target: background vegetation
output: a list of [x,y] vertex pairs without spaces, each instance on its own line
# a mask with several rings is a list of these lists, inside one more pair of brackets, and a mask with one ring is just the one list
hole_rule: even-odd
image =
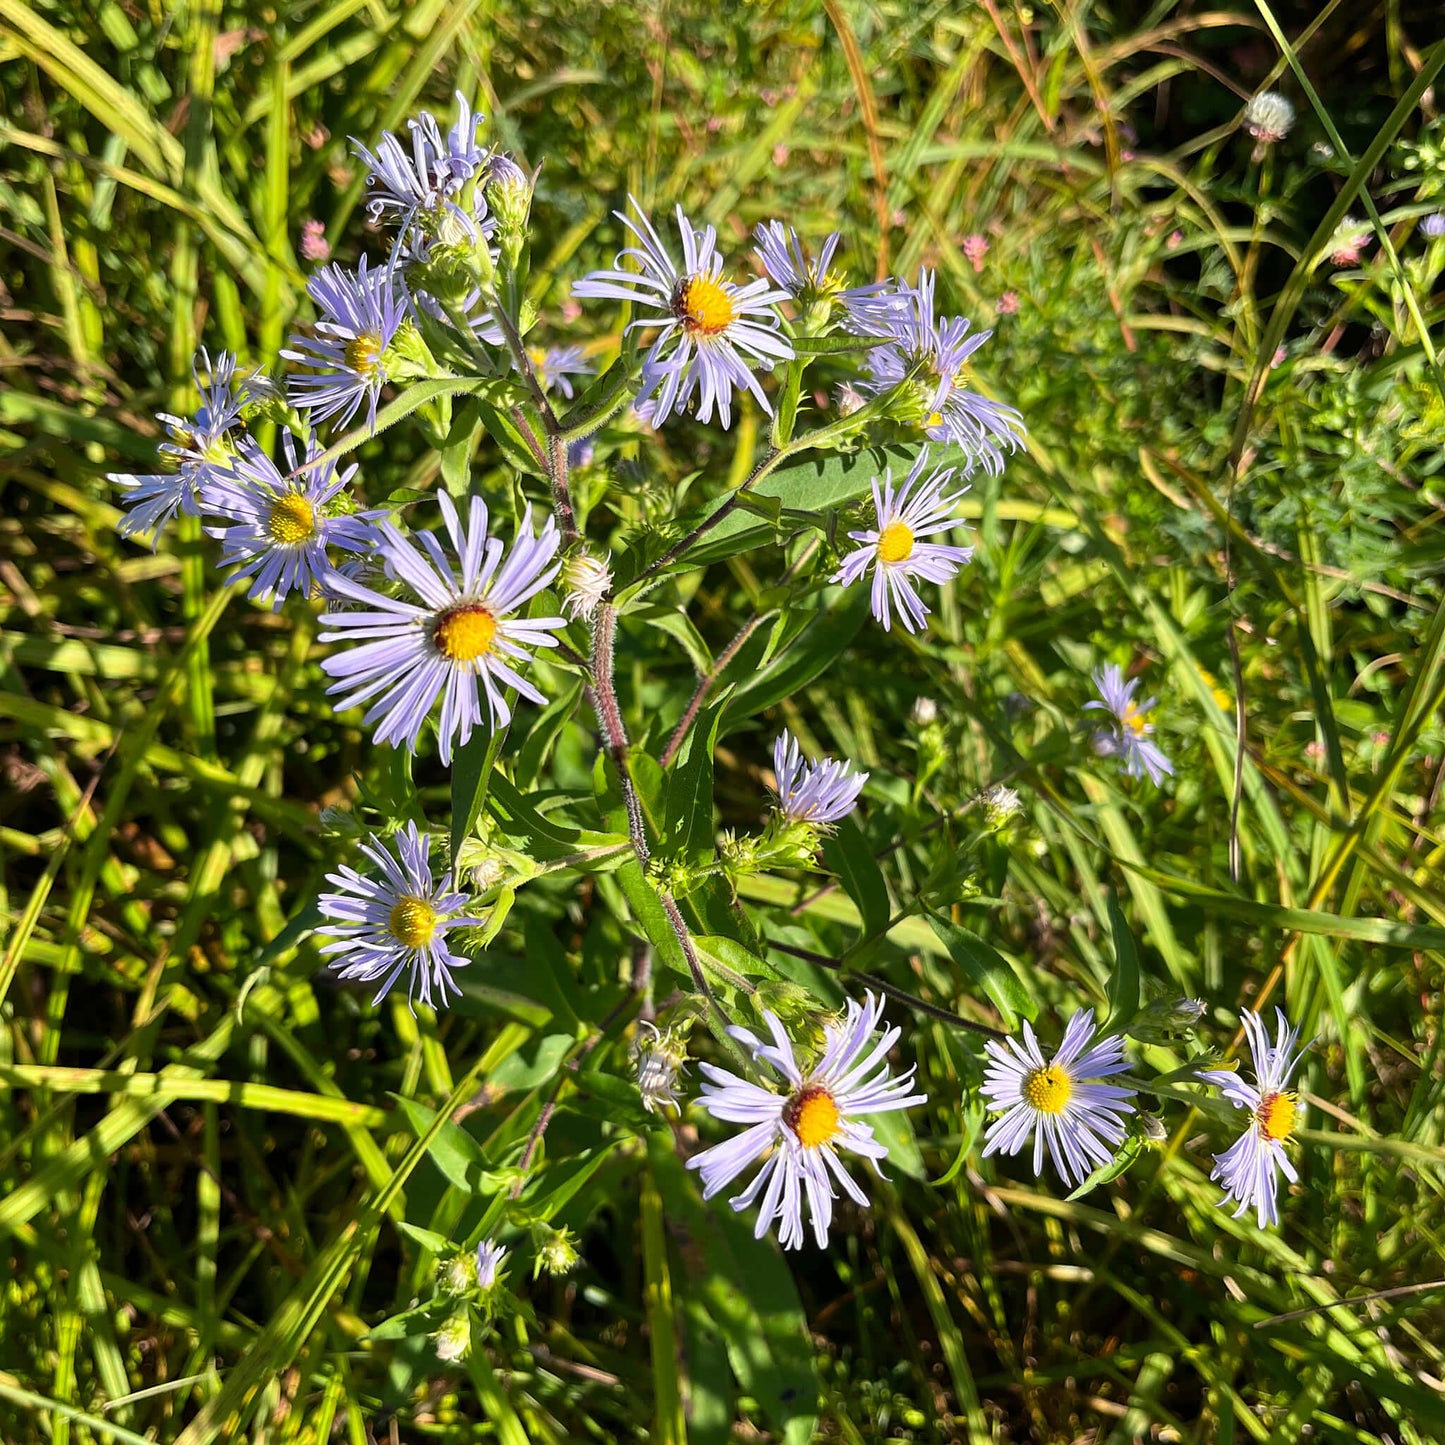
[[[1437,356],[1445,249],[1417,224],[1445,204],[1445,140],[1432,89],[1445,58],[1435,5],[1201,11],[1188,5],[672,4],[358,0],[245,6],[0,1],[0,892],[0,1437],[8,1441],[168,1440],[807,1440],[885,1440],[1439,1440],[1445,1438],[1441,958],[1445,959],[1441,379]],[[456,1227],[467,1159],[413,1156],[417,1130],[475,1063],[485,1067],[462,1128],[492,1162],[514,1156],[564,1076],[576,1018],[605,1016],[632,942],[574,885],[533,884],[464,999],[441,1020],[336,990],[293,925],[343,845],[323,808],[386,796],[385,757],[325,701],[305,608],[278,617],[217,590],[209,544],[184,534],[154,555],[118,540],[108,470],[147,470],[160,409],[189,410],[189,358],[201,341],[268,364],[305,305],[300,232],[315,217],[341,260],[367,241],[347,135],[369,138],[458,89],[481,95],[496,138],[542,172],[534,218],[537,295],[549,337],[599,339],[566,305],[569,281],[617,247],[610,209],[628,192],[714,220],[740,253],[752,223],[778,214],[814,237],[840,226],[860,270],[938,267],[951,307],[996,328],[981,374],[1028,419],[1030,449],[970,496],[980,551],[920,639],[860,629],[840,665],[718,748],[720,826],[753,822],[774,728],[875,770],[866,820],[896,923],[870,966],[943,1006],[996,1023],[996,1009],[907,908],[977,833],[977,794],[1003,780],[1021,792],[1024,818],[978,845],[954,915],[1000,950],[1046,1016],[1101,997],[1116,964],[1111,898],[1129,923],[1147,988],[1209,1001],[1195,1047],[1224,1051],[1239,1007],[1279,1003],[1321,1039],[1303,1079],[1310,1116],[1282,1229],[1266,1234],[1218,1209],[1200,1117],[1183,1100],[1167,1113],[1168,1139],[1121,1180],[1078,1201],[978,1154],[974,1048],[945,1023],[914,1015],[905,1042],[931,1094],[870,1213],[846,1210],[835,1249],[782,1258],[725,1213],[702,1213],[663,1132],[619,1130],[599,1156],[602,1107],[570,1083],[546,1140],[555,1218],[582,1236],[584,1263],[566,1280],[514,1278],[529,1308],[461,1369],[441,1366],[424,1340],[361,1344],[366,1330],[422,1293],[431,1257],[397,1226]],[[763,552],[712,565],[624,629],[620,683],[634,739],[677,717],[705,660],[769,602],[776,561]],[[593,476],[594,532],[621,544],[748,463],[756,416],[729,435],[682,425],[647,468],[624,443]],[[1162,792],[1128,785],[1092,755],[1078,712],[1100,660],[1142,667],[1179,777]],[[752,886],[774,938],[838,954],[859,930],[853,901],[778,877]],[[437,462],[394,431],[359,453],[374,486],[430,486]],[[1271,84],[1300,109],[1291,136],[1259,157],[1237,123],[1244,99]],[[555,786],[590,785],[587,739],[573,729],[550,763]],[[1332,265],[1326,240],[1347,211],[1371,229],[1359,264]],[[608,1039],[588,1067],[624,1073],[625,1041]],[[475,474],[496,486],[502,461],[483,446]],[[446,776],[417,775],[441,814]]]

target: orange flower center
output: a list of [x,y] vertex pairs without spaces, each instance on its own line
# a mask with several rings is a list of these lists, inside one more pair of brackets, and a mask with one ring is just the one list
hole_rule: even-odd
[[683,280],[675,294],[673,304],[674,313],[689,332],[706,336],[715,336],[725,331],[735,319],[736,311],[732,297],[723,283],[701,275],[694,275]]
[[1290,1137],[1295,1126],[1297,1117],[1296,1097],[1293,1093],[1280,1092],[1266,1096],[1257,1108],[1255,1117],[1264,1136],[1273,1141],[1284,1141]]
[[877,556],[882,563],[897,563],[905,560],[911,556],[914,548],[914,533],[903,521],[894,521],[886,526],[879,536],[877,543]]
[[1042,1114],[1056,1115],[1062,1113],[1072,1096],[1072,1083],[1067,1071],[1055,1065],[1047,1065],[1028,1074],[1021,1085],[1021,1093],[1027,1103]]
[[838,1134],[841,1116],[836,1102],[828,1091],[821,1086],[813,1085],[804,1088],[790,1100],[784,1111],[784,1120],[805,1148],[817,1148],[828,1143]]
[[468,602],[451,608],[441,614],[434,623],[433,640],[439,652],[450,662],[464,664],[485,656],[491,649],[497,629],[497,620],[491,611],[480,603]]
[[436,912],[426,900],[413,896],[402,896],[391,910],[388,926],[391,933],[400,943],[409,948],[421,948],[429,943],[434,935],[437,918]]

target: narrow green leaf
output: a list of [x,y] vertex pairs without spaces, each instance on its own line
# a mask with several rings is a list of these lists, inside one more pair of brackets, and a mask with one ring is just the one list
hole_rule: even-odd
[[664,846],[669,853],[691,860],[710,859],[714,850],[713,800],[714,756],[718,731],[733,689],[729,687],[703,710],[695,720],[669,778],[665,796]]
[[1136,948],[1115,894],[1111,890],[1107,897],[1107,908],[1115,955],[1115,968],[1108,985],[1109,1025],[1115,1029],[1126,1025],[1138,1011],[1140,999],[1140,969]]
[[986,942],[968,930],[942,917],[929,915],[928,922],[947,950],[950,957],[983,992],[998,1010],[1005,1028],[1012,1032],[1020,1016],[1032,1020],[1037,1014],[1037,1004],[1006,960]]
[[828,866],[837,876],[844,889],[857,906],[862,920],[861,935],[865,938],[877,937],[886,932],[891,915],[891,906],[885,878],[861,829],[854,818],[849,815],[838,824],[835,833],[824,841],[823,856]]

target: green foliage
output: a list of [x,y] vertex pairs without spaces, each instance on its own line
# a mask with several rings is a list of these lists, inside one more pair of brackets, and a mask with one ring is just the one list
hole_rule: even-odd
[[[1442,1072],[1442,394],[1435,359],[1445,247],[1418,227],[1445,195],[1441,127],[1420,98],[1445,60],[1438,36],[1325,8],[1270,73],[1301,113],[1288,139],[1256,153],[1225,83],[1264,88],[1269,10],[1224,27],[1185,8],[1002,12],[993,6],[415,4],[147,7],[0,0],[0,767],[0,1261],[0,1436],[9,1441],[257,1440],[625,1440],[1284,1439],[1439,1440],[1445,1076]],[[612,415],[571,480],[588,535],[610,548],[623,611],[616,682],[653,860],[635,857],[614,758],[599,762],[581,672],[541,659],[531,674],[552,703],[463,748],[452,770],[387,751],[326,699],[309,606],[272,613],[217,585],[212,544],[191,528],[151,553],[119,539],[108,471],[150,468],[159,409],[186,413],[197,343],[265,365],[308,314],[301,226],[315,218],[340,261],[369,246],[350,135],[368,141],[456,89],[483,98],[491,135],[539,173],[526,301],[542,337],[618,349],[566,308],[571,281],[625,244],[611,210],[632,191],[659,215],[681,200],[741,254],[753,223],[779,214],[811,239],[841,228],[854,280],[936,266],[947,307],[995,328],[978,380],[1024,412],[1030,448],[966,498],[978,552],[919,637],[876,628],[862,598],[787,585],[832,565],[880,467],[912,460],[895,435],[787,457],[686,556],[626,591],[764,461],[768,418],[747,409],[729,433],[681,421],[646,448],[627,415]],[[868,1212],[842,1201],[831,1251],[784,1256],[681,1166],[705,1117],[645,1113],[630,1078],[635,986],[652,956],[654,999],[694,988],[693,963],[740,1022],[764,1005],[801,1027],[868,979],[918,996],[889,1006],[930,1103],[878,1129],[893,1155]],[[482,901],[462,998],[442,1016],[335,987],[309,935],[323,882],[358,839],[416,814],[451,821],[451,855]],[[1167,1141],[1134,1140],[1074,1198],[1019,1160],[980,1159],[979,1035],[1030,1018],[1046,1040],[1080,1003],[1130,1029]],[[377,434],[338,437],[376,498],[545,498],[503,379],[412,384],[384,406]],[[1238,1008],[1269,1003],[1322,1039],[1302,1068],[1306,1121],[1278,1233],[1218,1209],[1208,1156],[1233,1121],[1188,1076],[1231,1050]],[[863,812],[813,849],[761,833],[768,744],[779,728],[873,772]],[[1159,791],[1126,779],[1089,747],[1088,670],[1109,660],[1142,673],[1176,777]],[[438,1294],[436,1263],[501,1231],[514,1243],[503,1307]],[[818,345],[787,440],[825,425],[856,357]],[[1325,259],[1332,214],[1373,212],[1371,244],[1356,265]],[[733,1066],[713,1015],[690,1001],[690,1052]],[[581,1242],[576,1269],[531,1277],[543,1237]],[[439,1360],[434,1336],[461,1308],[473,1347],[460,1364]],[[985,793],[1014,787],[1023,813],[985,825]],[[684,917],[697,958],[682,949],[659,886]],[[663,766],[701,677],[716,676]],[[612,406],[605,377],[576,406]]]

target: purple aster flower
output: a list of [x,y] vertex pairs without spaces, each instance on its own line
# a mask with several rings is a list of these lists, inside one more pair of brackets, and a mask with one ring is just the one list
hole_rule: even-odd
[[836,300],[852,318],[856,314],[884,319],[900,315],[907,301],[888,280],[849,288],[828,268],[841,240],[841,232],[832,232],[823,242],[815,259],[810,259],[795,230],[775,220],[759,224],[755,232],[756,253],[769,278],[796,301],[806,305],[817,300]]
[[1234,1107],[1248,1109],[1251,1117],[1244,1133],[1225,1153],[1216,1155],[1211,1178],[1221,1182],[1227,1194],[1222,1203],[1238,1201],[1233,1217],[1238,1218],[1254,1206],[1259,1227],[1278,1224],[1276,1168],[1293,1183],[1299,1178],[1285,1151],[1299,1118],[1297,1095],[1285,1088],[1305,1049],[1296,1050],[1299,1028],[1291,1028],[1284,1013],[1277,1008],[1277,1035],[1273,1045],[1257,1011],[1240,1014],[1253,1058],[1256,1084],[1249,1084],[1231,1070],[1204,1070],[1198,1075],[1204,1082],[1217,1085]]
[[460,566],[459,574],[434,533],[420,533],[421,551],[389,521],[379,524],[378,554],[389,572],[420,599],[416,602],[389,597],[334,573],[328,580],[329,594],[363,608],[326,613],[320,641],[356,644],[322,662],[322,669],[337,680],[327,691],[340,696],[338,710],[370,702],[365,723],[378,723],[374,740],[414,751],[421,729],[438,696],[443,698],[438,731],[442,763],[450,765],[454,740],[464,745],[486,712],[494,729],[507,724],[512,714],[502,690],[509,686],[534,703],[544,704],[544,696],[514,670],[536,647],[557,645],[551,633],[566,625],[563,617],[525,618],[513,615],[552,581],[560,566],[553,559],[561,538],[550,516],[539,535],[533,536],[529,505],[509,556],[500,540],[487,538],[488,510],[481,497],[471,497],[469,521],[463,524],[449,495],[439,496],[445,526]]
[[538,380],[545,391],[554,387],[569,401],[574,398],[575,392],[570,377],[592,375],[596,370],[587,359],[581,346],[570,345],[545,349],[533,349],[528,352]]
[[785,729],[774,744],[774,766],[779,812],[786,821],[826,825],[835,823],[851,812],[869,776],[867,772],[852,772],[852,764],[826,758],[812,764],[805,763],[797,740]]
[[165,525],[179,513],[200,516],[204,493],[228,465],[233,451],[230,433],[240,425],[243,406],[251,396],[265,389],[267,383],[253,376],[237,378],[237,358],[231,353],[221,352],[213,363],[209,351],[201,347],[193,362],[192,375],[201,399],[193,418],[184,418],[160,412],[157,419],[168,429],[171,439],[160,443],[158,450],[174,469],[154,474],[109,474],[109,479],[128,493],[123,500],[128,510],[116,527],[121,536],[131,537],[150,532],[154,551]]
[[404,227],[421,211],[439,211],[486,164],[487,154],[476,137],[484,115],[473,111],[464,96],[457,91],[457,118],[444,138],[435,116],[425,111],[407,122],[411,135],[411,154],[395,135],[385,131],[374,152],[352,137],[354,153],[368,166],[368,210],[375,221],[394,211],[401,214]]
[[477,1279],[478,1287],[484,1290],[491,1289],[497,1280],[498,1274],[508,1250],[488,1237],[478,1245],[476,1253]]
[[1016,1156],[1032,1134],[1034,1175],[1041,1174],[1045,1150],[1065,1183],[1082,1184],[1094,1167],[1108,1164],[1126,1133],[1122,1118],[1133,1111],[1134,1089],[1097,1082],[1128,1070],[1123,1039],[1115,1035],[1090,1048],[1096,1034],[1093,1011],[1081,1009],[1072,1016],[1055,1057],[1046,1061],[1030,1023],[1023,1022],[1023,1040],[988,1041],[983,1094],[991,1109],[1004,1111],[987,1129],[984,1158],[1000,1151]]
[[1437,211],[1427,215],[1421,220],[1420,227],[1422,233],[1428,240],[1436,240],[1445,237],[1445,211]]
[[331,569],[326,550],[330,545],[354,552],[368,552],[376,542],[372,520],[386,515],[382,511],[328,517],[325,510],[357,472],[354,464],[339,473],[334,460],[314,463],[322,448],[313,435],[306,438],[304,461],[298,462],[295,439],[289,431],[282,434],[288,469],[284,473],[250,437],[241,438],[229,474],[219,476],[206,491],[209,511],[229,520],[229,525],[206,527],[207,533],[223,542],[220,565],[240,564],[236,577],[253,577],[249,596],[254,600],[274,594],[276,611],[292,591],[308,596]]
[[779,1240],[785,1249],[801,1248],[805,1237],[803,1218],[805,1201],[819,1248],[827,1244],[837,1183],[858,1204],[866,1207],[867,1197],[844,1169],[840,1149],[867,1159],[881,1178],[879,1163],[888,1153],[860,1117],[898,1110],[926,1102],[927,1095],[913,1092],[915,1068],[893,1079],[886,1056],[901,1034],[895,1026],[873,1039],[883,1011],[883,1000],[867,992],[863,1006],[849,999],[844,1021],[824,1024],[824,1048],[815,1065],[805,1071],[799,1064],[793,1044],[776,1015],[762,1011],[772,1042],[766,1045],[748,1029],[734,1026],[727,1031],[787,1086],[780,1093],[705,1062],[699,1066],[709,1082],[703,1084],[700,1103],[715,1120],[748,1126],[733,1138],[696,1154],[686,1165],[702,1175],[704,1200],[712,1197],[760,1159],[764,1165],[745,1190],[729,1202],[736,1212],[762,1198],[754,1235],[759,1239],[781,1218]]
[[369,270],[365,256],[354,274],[334,263],[319,270],[307,284],[307,290],[322,312],[313,336],[292,335],[292,349],[283,349],[280,356],[313,368],[312,372],[292,375],[288,392],[293,405],[310,412],[313,425],[337,416],[344,427],[366,399],[370,428],[375,428],[378,397],[387,377],[386,353],[407,316],[407,305],[390,266]]
[[[678,205],[676,215],[683,248],[683,265],[679,268],[634,198],[638,223],[615,213],[641,245],[618,252],[613,269],[594,272],[573,285],[574,296],[618,299],[654,309],[662,315],[633,321],[627,329],[658,327],[658,334],[644,362],[639,400],[656,395],[655,422],[683,411],[697,392],[699,421],[708,422],[716,409],[721,426],[730,427],[733,391],[748,390],[769,415],[772,409],[754,372],[795,356],[774,306],[788,295],[761,278],[739,286],[723,279],[714,226],[696,229]],[[625,258],[636,260],[641,273],[621,269]]]
[[849,538],[862,544],[848,555],[830,580],[851,586],[873,566],[871,609],[875,618],[891,631],[892,607],[897,607],[904,628],[911,632],[924,629],[929,611],[912,583],[915,577],[941,584],[951,579],[973,556],[973,548],[917,541],[921,537],[947,532],[958,524],[952,513],[965,490],[945,496],[942,489],[953,476],[953,468],[940,469],[923,481],[922,477],[928,458],[926,447],[918,456],[903,486],[894,494],[890,470],[872,482],[877,529],[849,532]]
[[923,368],[915,379],[926,390],[924,430],[932,440],[953,442],[970,457],[970,465],[979,464],[995,476],[1002,471],[1004,452],[1019,448],[1022,423],[1019,411],[968,389],[968,359],[993,335],[990,330],[969,335],[969,322],[961,317],[934,318],[934,273],[924,269],[917,287],[907,290],[905,311],[885,317],[872,334],[884,336],[884,343],[869,351],[865,363],[873,379],[862,383],[862,389],[877,396],[903,381],[918,367]]
[[482,919],[455,915],[470,902],[466,894],[452,891],[451,871],[434,883],[429,861],[430,835],[421,835],[413,822],[395,832],[391,850],[375,835],[359,846],[376,871],[364,873],[344,864],[327,878],[339,891],[318,897],[319,911],[329,922],[316,931],[335,940],[319,949],[342,979],[378,985],[374,1003],[386,996],[404,973],[408,974],[407,995],[413,1007],[418,997],[427,1006],[446,1004],[449,995],[461,993],[453,972],[467,966],[469,959],[449,951],[445,934],[454,927],[481,924]]
[[1115,726],[1094,733],[1094,747],[1099,756],[1116,756],[1122,758],[1127,776],[1138,778],[1147,774],[1156,786],[1166,774],[1173,775],[1174,767],[1157,745],[1148,739],[1155,727],[1144,719],[1158,701],[1152,698],[1138,704],[1133,698],[1140,681],[1135,679],[1125,682],[1120,668],[1113,663],[1091,673],[1092,679],[1102,699],[1084,703],[1084,710],[1103,710],[1111,714]]

